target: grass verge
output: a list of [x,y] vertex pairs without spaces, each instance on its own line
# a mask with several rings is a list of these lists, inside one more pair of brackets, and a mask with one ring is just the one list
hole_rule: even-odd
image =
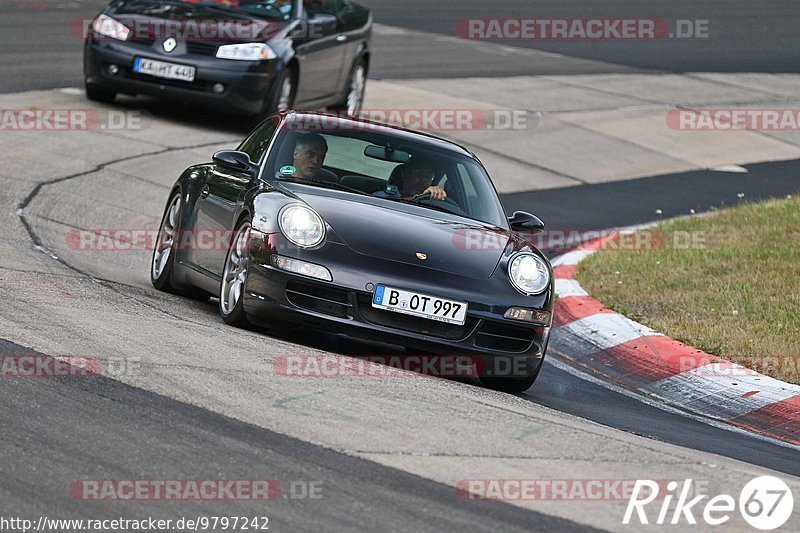
[[720,211],[712,216],[668,222],[640,236],[639,242],[646,244],[633,250],[600,250],[579,264],[577,279],[588,292],[611,309],[682,342],[785,381],[800,383],[800,197],[742,205]]

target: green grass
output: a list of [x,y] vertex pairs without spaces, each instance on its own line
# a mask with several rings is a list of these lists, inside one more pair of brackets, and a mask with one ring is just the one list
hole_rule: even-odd
[[[800,197],[782,200],[744,204],[717,212],[712,216],[672,221],[648,231],[663,238],[663,245],[634,251],[600,250],[579,264],[577,279],[590,294],[612,309],[682,342],[785,381],[800,383],[800,223]],[[685,249],[682,245],[690,235],[697,239],[696,246]]]

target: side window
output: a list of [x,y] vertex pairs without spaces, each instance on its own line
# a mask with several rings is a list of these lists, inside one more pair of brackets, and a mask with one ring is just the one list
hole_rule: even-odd
[[268,148],[277,127],[277,122],[271,119],[267,119],[239,146],[238,150],[247,153],[253,162],[258,163]]
[[303,5],[304,5],[304,9],[309,17],[312,17],[316,14],[323,14],[336,15],[344,9],[345,5],[345,0],[304,0]]

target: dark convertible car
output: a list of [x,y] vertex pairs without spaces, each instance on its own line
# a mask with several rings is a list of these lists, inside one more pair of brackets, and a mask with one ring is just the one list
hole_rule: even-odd
[[88,99],[110,103],[118,93],[170,98],[226,112],[266,115],[292,107],[313,109],[324,107],[355,116],[362,106],[370,57],[371,15],[369,10],[350,0],[114,0],[91,24],[87,32],[84,53],[85,90]]
[[219,296],[219,310],[225,323],[242,326],[250,324],[276,328],[288,324],[388,342],[426,353],[476,357],[485,362],[478,377],[488,387],[512,391],[526,390],[536,379],[547,347],[554,296],[551,266],[541,253],[514,232],[542,230],[544,225],[536,216],[518,211],[507,218],[494,187],[481,163],[469,150],[437,137],[370,122],[314,113],[282,112],[261,123],[236,149],[217,152],[210,163],[189,167],[178,179],[167,202],[154,251],[150,278],[156,288],[199,298]]

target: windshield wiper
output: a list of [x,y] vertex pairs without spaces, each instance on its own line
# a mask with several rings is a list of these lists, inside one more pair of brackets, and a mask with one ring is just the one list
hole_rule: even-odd
[[254,13],[242,7],[238,8],[222,5],[211,1],[209,2],[192,2],[193,4],[214,9],[219,11],[238,15],[253,16],[260,18],[279,19],[284,15],[280,11],[271,6],[275,14],[261,13]]
[[407,200],[400,198],[393,198],[389,197],[386,199],[392,200],[411,205],[413,205],[439,211],[458,216],[466,216],[461,213],[456,212],[448,209],[442,206],[427,204],[420,203],[412,200]]
[[365,192],[333,182],[320,181],[311,179],[299,178],[293,177],[289,178],[285,177],[281,177],[280,180],[282,181],[298,183],[344,191],[364,195],[368,195]]

